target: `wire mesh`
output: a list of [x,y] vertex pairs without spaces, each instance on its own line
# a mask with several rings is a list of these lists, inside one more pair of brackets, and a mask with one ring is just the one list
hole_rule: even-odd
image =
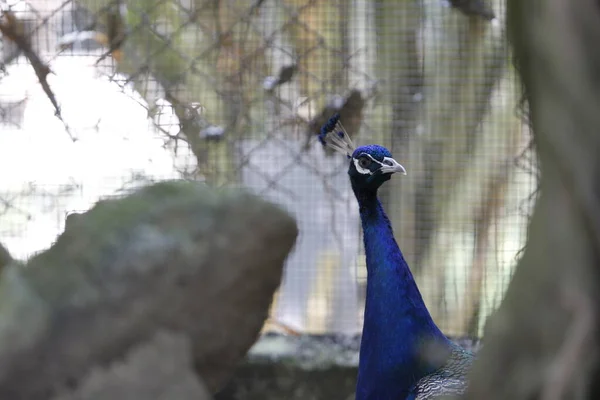
[[478,336],[485,321],[501,299],[521,249],[537,181],[529,133],[518,112],[519,94],[503,34],[503,0],[466,2],[363,0],[120,0],[15,0],[2,2],[2,74],[0,80],[0,162],[5,173],[0,182],[0,240],[14,256],[25,259],[51,245],[64,228],[66,214],[88,210],[96,201],[160,179],[192,179],[215,185],[241,185],[284,206],[297,217],[301,233],[265,329],[317,332],[360,332],[366,278],[358,212],[346,175],[347,161],[322,149],[314,140],[318,128],[336,111],[356,144],[375,143],[386,145],[408,170],[408,176],[391,180],[381,191],[381,197],[393,223],[397,239],[415,275],[432,314],[446,334]]

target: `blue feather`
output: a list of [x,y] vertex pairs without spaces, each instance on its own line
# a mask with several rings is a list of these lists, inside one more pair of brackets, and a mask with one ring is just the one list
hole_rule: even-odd
[[354,146],[349,136],[343,127],[340,120],[340,115],[336,113],[322,126],[318,138],[319,142],[324,146],[329,147],[345,155],[349,158],[354,150]]
[[325,146],[326,144],[325,137],[334,130],[335,127],[339,120],[340,116],[337,112],[328,120],[326,124],[323,125],[320,131],[319,138],[320,143]]
[[[473,359],[472,355],[449,340],[435,324],[424,302],[408,265],[396,242],[390,222],[377,196],[377,189],[396,172],[405,172],[404,168],[394,160],[388,149],[377,144],[355,148],[350,157],[349,174],[352,188],[357,199],[363,231],[367,270],[367,288],[356,395],[356,400],[423,400],[450,394],[461,394],[466,389],[466,375]],[[325,140],[331,137],[339,123],[335,115],[322,128],[320,138],[322,143],[348,155],[347,149],[340,149],[337,143]]]

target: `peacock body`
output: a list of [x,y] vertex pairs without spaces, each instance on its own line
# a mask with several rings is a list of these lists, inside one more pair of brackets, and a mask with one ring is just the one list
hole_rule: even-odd
[[377,189],[396,172],[406,174],[405,168],[394,159],[387,148],[377,145],[368,145],[355,148],[339,120],[339,116],[335,115],[322,127],[319,139],[322,144],[346,155],[350,160],[348,172],[352,188],[358,203],[363,232],[367,270],[367,288],[356,392],[356,400],[422,400],[451,395],[460,395],[466,390],[466,377],[474,356],[452,342],[440,331],[427,309],[408,265],[396,242],[390,222],[377,196]]

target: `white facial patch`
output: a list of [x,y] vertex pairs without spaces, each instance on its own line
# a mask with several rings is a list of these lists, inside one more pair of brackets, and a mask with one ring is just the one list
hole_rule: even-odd
[[365,156],[369,157],[372,161],[380,165],[381,166],[385,166],[381,162],[375,159],[370,155],[366,153],[361,153],[358,158],[354,158],[353,161],[356,169],[360,174],[367,175],[373,175],[374,172],[373,172],[367,168],[364,168],[360,166],[360,164],[359,159]]
[[394,159],[387,157],[385,157],[384,156],[382,165],[384,164],[388,166],[393,166],[397,163],[396,162]]

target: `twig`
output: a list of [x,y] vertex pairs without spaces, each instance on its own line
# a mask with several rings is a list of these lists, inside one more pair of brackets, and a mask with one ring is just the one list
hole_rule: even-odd
[[290,327],[286,324],[279,321],[278,321],[272,317],[269,317],[265,322],[265,324],[263,328],[264,329],[269,325],[276,327],[280,329],[285,333],[289,335],[296,336],[300,336],[301,334],[302,333]]
[[5,10],[0,19],[0,31],[4,37],[12,41],[30,62],[35,72],[44,91],[51,102],[55,109],[55,115],[63,122],[59,106],[55,96],[47,81],[47,77],[51,72],[50,68],[46,65],[32,48],[29,37],[25,34],[22,23],[11,10]]

